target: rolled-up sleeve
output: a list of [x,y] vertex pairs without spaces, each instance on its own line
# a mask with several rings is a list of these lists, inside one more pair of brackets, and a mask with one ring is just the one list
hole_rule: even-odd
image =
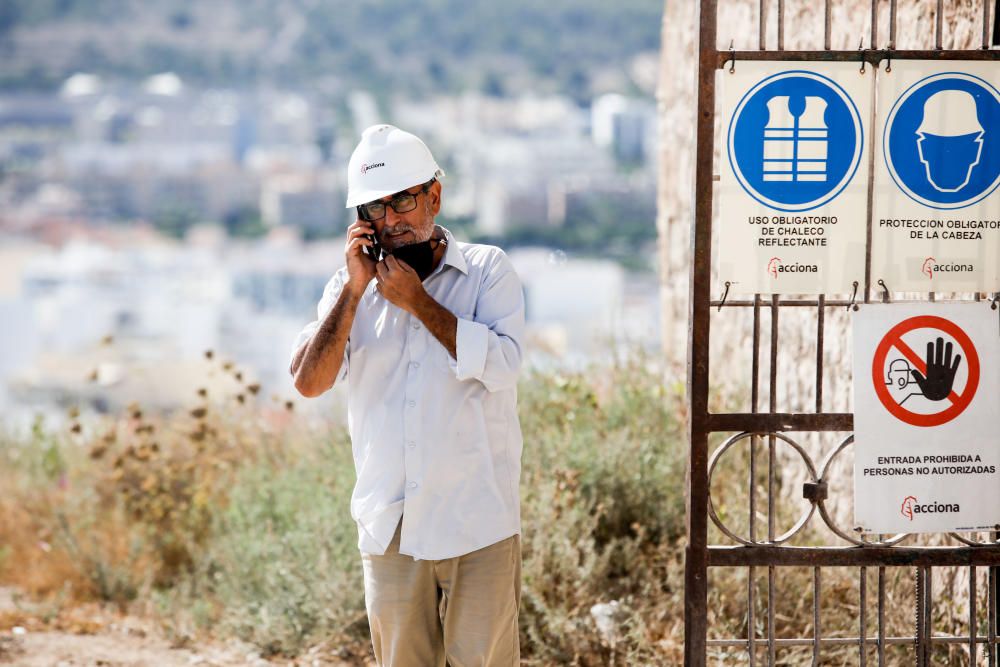
[[484,280],[476,305],[474,319],[458,319],[456,337],[456,359],[449,360],[458,380],[479,380],[490,392],[516,387],[522,359],[525,318],[524,296],[521,282],[506,254],[498,250],[498,258]]
[[[322,296],[317,306],[317,319],[307,324],[297,336],[292,347],[290,366],[301,346],[311,339],[316,332],[339,297],[346,282],[346,269],[341,269],[334,275],[326,285]],[[337,378],[338,382],[347,376],[349,361],[350,341],[348,340],[345,349],[340,371]]]

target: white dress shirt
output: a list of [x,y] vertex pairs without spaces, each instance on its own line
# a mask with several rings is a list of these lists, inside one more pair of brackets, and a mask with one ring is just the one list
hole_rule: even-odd
[[[519,483],[522,436],[518,419],[516,385],[521,364],[524,327],[524,301],[521,283],[505,253],[497,247],[456,242],[446,229],[447,245],[443,259],[423,284],[429,295],[457,317],[456,361],[417,318],[389,302],[376,289],[375,279],[368,286],[357,309],[338,380],[348,379],[348,421],[357,478],[350,509],[359,529],[359,549],[367,554],[383,555],[402,516],[400,552],[416,559],[436,560],[460,556],[520,533]],[[327,284],[317,310],[318,319],[305,327],[294,344],[293,353],[314,334],[341,292],[348,277],[346,267],[339,270]]]

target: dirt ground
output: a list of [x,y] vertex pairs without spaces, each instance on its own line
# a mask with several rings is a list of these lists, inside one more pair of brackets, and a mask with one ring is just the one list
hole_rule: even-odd
[[321,646],[296,660],[270,661],[259,656],[251,646],[235,642],[223,644],[192,644],[179,646],[159,634],[153,624],[144,620],[93,609],[83,609],[51,616],[20,599],[16,589],[0,586],[0,665],[23,667],[267,667],[274,665],[304,667],[346,667],[346,663],[326,654]]

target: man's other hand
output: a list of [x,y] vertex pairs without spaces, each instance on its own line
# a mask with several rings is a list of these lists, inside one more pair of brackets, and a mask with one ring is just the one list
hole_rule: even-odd
[[376,271],[377,289],[385,298],[395,305],[415,315],[415,310],[419,303],[428,296],[416,271],[404,262],[390,255],[385,260],[377,264]]

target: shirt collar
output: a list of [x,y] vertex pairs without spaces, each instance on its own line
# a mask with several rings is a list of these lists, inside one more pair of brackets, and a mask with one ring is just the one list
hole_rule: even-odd
[[440,228],[444,231],[447,242],[445,255],[442,260],[442,264],[450,265],[458,269],[464,274],[468,275],[468,267],[463,254],[457,246],[457,242],[454,238],[450,231],[443,227]]

